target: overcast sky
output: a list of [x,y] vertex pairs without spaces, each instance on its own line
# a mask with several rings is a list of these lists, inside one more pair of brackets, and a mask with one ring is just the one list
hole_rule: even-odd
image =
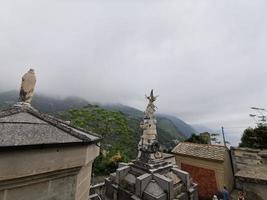
[[2,0],[0,6],[0,91],[4,91],[19,88],[21,76],[30,68],[34,68],[38,78],[36,92],[61,96],[79,96],[89,100],[105,103],[121,103],[143,109],[145,108],[144,94],[152,88],[160,95],[157,102],[158,112],[173,114],[192,124],[201,124],[217,130],[223,125],[232,134],[239,136],[245,127],[253,124],[248,115],[250,106],[267,107],[267,77],[267,0],[225,0],[221,1],[207,0],[182,0],[72,0],[6,1]]

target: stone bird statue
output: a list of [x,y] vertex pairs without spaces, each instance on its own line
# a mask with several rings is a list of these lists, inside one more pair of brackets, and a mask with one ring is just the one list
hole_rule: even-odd
[[153,92],[153,88],[150,93],[150,96],[146,96],[146,98],[150,101],[148,102],[153,103],[155,100],[156,102],[156,100],[158,96],[154,96]]
[[19,97],[19,100],[20,102],[31,103],[32,98],[34,89],[35,87],[36,81],[36,77],[33,69],[30,69],[27,73],[23,75],[21,85]]

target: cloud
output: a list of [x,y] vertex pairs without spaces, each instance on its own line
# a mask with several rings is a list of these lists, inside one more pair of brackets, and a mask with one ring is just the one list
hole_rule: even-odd
[[158,102],[159,112],[166,112],[174,114],[184,119],[190,123],[203,123],[214,128],[222,125],[230,127],[234,125],[246,127],[251,122],[248,117],[249,107],[253,105],[266,106],[265,100],[267,96],[265,84],[266,80],[267,65],[266,54],[267,38],[266,1],[255,0],[219,1],[206,0],[202,1],[186,0],[182,1],[168,0],[154,1],[132,0],[51,1],[24,1],[4,1],[0,9],[0,49],[1,57],[0,90],[7,90],[19,87],[21,75],[31,67],[35,68],[38,78],[36,91],[53,95],[72,96],[80,96],[93,101],[113,103],[118,102],[145,109],[144,95],[153,87],[160,96]]

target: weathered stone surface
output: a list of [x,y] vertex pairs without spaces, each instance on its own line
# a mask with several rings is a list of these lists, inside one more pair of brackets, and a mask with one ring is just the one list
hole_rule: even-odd
[[9,190],[7,192],[6,200],[16,200],[14,199],[27,200],[32,199],[37,200],[41,200],[48,199],[48,188],[49,182],[41,182],[43,183],[39,183],[32,185],[27,185],[23,187],[20,187]]
[[[0,198],[4,191],[6,192],[6,200],[23,199],[16,196],[25,196],[25,199],[48,200],[87,200],[89,194],[91,174],[92,161],[98,154],[98,150],[94,150],[99,147],[84,146],[82,147],[69,147],[49,149],[44,149],[41,151],[38,149],[21,151],[16,153],[14,152],[1,152],[0,157],[0,177],[3,179],[0,182]],[[88,163],[88,148],[90,151],[90,160]],[[5,163],[7,160],[12,161],[7,163],[10,166],[7,168]],[[38,193],[41,196],[37,198]]]
[[19,147],[29,145],[61,144],[68,143],[91,143],[96,142],[101,138],[93,133],[86,132],[82,130],[75,128],[71,126],[65,122],[52,116],[39,112],[30,106],[19,104],[1,111],[0,112],[0,127],[1,133],[0,148],[9,147]]
[[[157,134],[156,127],[156,121],[154,113],[155,111],[155,107],[153,103],[156,99],[153,94],[153,90],[152,89],[150,97],[146,97],[150,100],[145,113],[144,122],[140,125],[144,130],[138,147],[139,153],[137,159],[131,163],[120,165],[116,172],[116,175],[112,174],[105,180],[106,188],[106,199],[109,200],[141,199],[146,200],[173,200],[183,192],[189,195],[182,195],[181,198],[196,200],[198,199],[197,189],[189,178],[189,174],[182,171],[181,170],[175,173],[171,170],[177,166],[173,164],[173,156],[168,156],[172,159],[169,163],[163,158],[162,153],[158,151],[159,149],[156,134]],[[181,179],[177,174],[183,176],[184,181],[181,181]]]
[[118,183],[122,180],[123,180],[126,175],[127,175],[130,170],[130,167],[128,166],[123,166],[125,167],[118,168],[116,171],[116,183]]
[[75,199],[75,192],[76,180],[76,176],[67,176],[69,177],[65,177],[58,179],[53,180],[49,182],[48,199],[54,199],[71,200]]
[[36,83],[36,77],[33,69],[30,69],[22,78],[20,93],[20,95],[19,100],[26,103],[30,103],[32,99],[33,94],[35,85]]
[[33,70],[31,70],[23,76],[20,94],[20,102],[11,107],[4,110],[0,111],[0,132],[1,136],[0,141],[0,200],[88,200],[90,185],[92,164],[94,159],[99,155],[99,145],[97,144],[101,138],[97,135],[72,126],[64,121],[55,117],[42,113],[31,107],[30,103],[36,81]]
[[25,150],[9,152],[1,152],[0,157],[0,180],[7,180],[19,177],[34,175],[47,172],[64,169],[76,167],[85,165],[87,161],[87,149],[90,148],[91,155],[91,159],[93,159],[97,156],[99,151],[97,146],[93,145],[94,148],[87,147],[87,146],[59,148],[39,149]]
[[[72,200],[74,199],[76,180],[76,175],[72,175],[68,176],[68,171],[65,177],[61,172],[61,176],[64,176],[52,179],[57,176],[54,172],[53,176],[50,174],[44,175],[38,178],[35,178],[35,180],[31,180],[30,178],[25,178],[21,180],[21,183],[14,181],[16,180],[10,182],[9,187],[4,190],[0,190],[0,200],[13,200],[17,199],[26,200],[32,199],[37,200]],[[5,199],[4,196],[4,192],[5,194]]]
[[6,191],[0,191],[0,200],[4,200],[4,192]]
[[79,174],[78,175],[77,179],[76,192],[76,198],[77,200],[81,200],[85,199],[85,193],[87,198],[86,200],[88,199],[89,191],[91,180],[91,174],[92,162],[89,164],[88,164],[81,169]]
[[254,149],[246,148],[236,148],[232,147],[231,152],[233,160],[235,180],[236,186],[237,189],[244,190],[249,198],[254,199],[266,199],[267,195],[267,166],[266,162],[267,150]]
[[151,180],[148,184],[144,191],[144,195],[145,199],[144,197],[145,200],[147,195],[148,196],[155,197],[152,199],[159,199],[166,196],[166,194],[163,189],[155,180]]
[[166,177],[166,176],[159,174],[154,174],[153,177],[157,182],[162,189],[168,194],[168,199],[171,200],[174,198],[174,193],[173,180],[169,178]]
[[143,130],[143,133],[141,137],[140,141],[138,145],[139,152],[138,155],[138,159],[143,161],[146,162],[153,159],[152,157],[157,151],[160,159],[162,157],[161,153],[158,152],[159,150],[159,145],[157,139],[156,120],[155,116],[156,106],[154,105],[154,101],[156,101],[157,96],[156,98],[153,94],[153,90],[151,90],[150,96],[146,98],[149,100],[146,110],[143,122],[141,122],[140,126]]
[[146,173],[142,175],[138,177],[137,176],[136,185],[136,193],[138,196],[142,196],[142,194],[144,191],[149,182],[152,180],[152,174]]
[[172,168],[172,171],[183,181],[186,186],[187,189],[189,189],[191,184],[190,181],[190,176],[188,172],[181,170],[177,168]]

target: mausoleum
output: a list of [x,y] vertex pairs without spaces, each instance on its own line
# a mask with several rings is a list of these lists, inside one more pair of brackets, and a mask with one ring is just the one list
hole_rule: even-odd
[[157,97],[153,96],[153,89],[147,98],[149,102],[146,109],[143,121],[140,126],[143,130],[143,134],[141,137],[138,148],[139,151],[137,159],[130,163],[122,163],[115,173],[111,174],[105,181],[106,189],[105,199],[112,200],[167,200],[198,200],[197,184],[193,183],[189,173],[178,168],[170,162],[167,161],[159,150],[160,144],[159,146],[157,135],[155,111],[157,107],[153,104]]
[[72,127],[66,122],[54,117],[40,112],[30,105],[36,80],[33,70],[30,70],[23,78],[20,94],[19,102],[11,107],[0,111],[0,200],[88,200],[90,186],[92,163],[99,153],[99,142],[101,138],[96,134]]

